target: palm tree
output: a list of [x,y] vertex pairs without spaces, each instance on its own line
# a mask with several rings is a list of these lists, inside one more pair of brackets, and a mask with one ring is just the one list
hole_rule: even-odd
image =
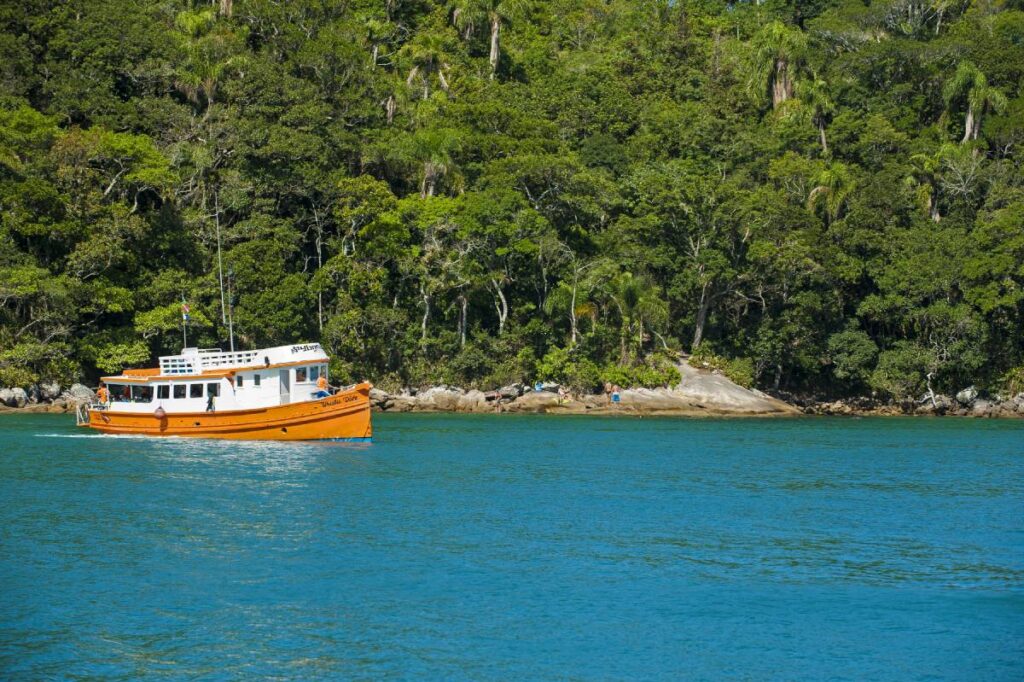
[[415,132],[408,138],[400,153],[408,160],[421,167],[420,196],[425,198],[434,196],[438,186],[450,172],[454,166],[452,154],[458,149],[459,138],[455,131],[447,129],[426,129]]
[[193,104],[200,105],[205,100],[205,117],[209,115],[210,109],[214,103],[218,84],[237,59],[231,56],[232,38],[230,32],[216,29],[216,13],[211,9],[179,12],[175,20],[179,42],[185,57],[174,84]]
[[635,276],[629,272],[624,272],[608,282],[606,292],[618,311],[621,323],[620,334],[620,362],[626,362],[629,356],[629,349],[635,340],[635,349],[642,351],[646,328],[667,323],[668,315],[667,304],[660,298],[657,286],[644,277]]
[[500,61],[500,31],[502,26],[525,14],[528,10],[529,4],[527,0],[454,0],[452,16],[453,21],[467,39],[472,37],[476,26],[485,22],[490,26],[490,51],[489,60],[491,72],[489,77],[494,78]]
[[795,94],[794,77],[796,69],[802,61],[806,48],[806,37],[800,30],[789,27],[779,21],[774,21],[760,30],[753,39],[752,74],[749,85],[759,101],[766,93],[770,94],[773,108],[776,108]]
[[812,109],[812,123],[818,128],[820,141],[824,156],[829,153],[825,129],[825,125],[828,119],[835,111],[835,104],[829,95],[827,83],[816,76],[810,80],[800,83],[797,88],[797,93],[802,101]]
[[919,153],[910,157],[911,173],[904,181],[908,187],[915,190],[916,199],[931,220],[937,223],[941,221],[941,217],[938,204],[938,192],[939,176],[943,168],[944,160],[955,146],[949,143],[941,146],[935,154]]
[[856,184],[850,171],[846,165],[840,162],[834,162],[827,165],[819,174],[816,179],[817,185],[810,192],[808,198],[808,210],[814,210],[820,203],[824,204],[827,219],[830,223],[837,220],[846,201]]
[[943,95],[948,105],[960,100],[966,100],[967,106],[964,135],[960,144],[977,139],[980,131],[982,117],[989,111],[999,113],[1007,106],[1007,98],[1003,92],[989,84],[985,75],[971,62],[963,61],[958,66],[954,75],[946,84],[943,90]]
[[401,52],[407,56],[413,65],[406,79],[407,84],[411,87],[418,78],[422,87],[423,99],[428,99],[430,95],[431,76],[436,77],[442,90],[448,93],[449,85],[446,74],[450,67],[447,60],[447,45],[444,37],[432,32],[419,34],[402,48]]

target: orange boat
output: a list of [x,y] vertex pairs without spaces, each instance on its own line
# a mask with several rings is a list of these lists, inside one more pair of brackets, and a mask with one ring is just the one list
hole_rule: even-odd
[[78,425],[110,434],[262,440],[370,440],[372,433],[369,398],[371,384],[364,382],[331,391],[327,379],[327,357],[319,344],[301,344],[250,351],[224,352],[219,349],[185,348],[181,355],[160,357],[159,368],[126,370],[121,375],[102,378],[106,395],[79,410]]

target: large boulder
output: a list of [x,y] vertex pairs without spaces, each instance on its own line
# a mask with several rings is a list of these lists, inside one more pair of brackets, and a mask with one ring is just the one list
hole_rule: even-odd
[[76,383],[71,386],[63,395],[70,403],[83,403],[92,401],[94,399],[95,395],[93,391],[84,385]]
[[752,391],[736,384],[723,375],[693,367],[685,361],[676,365],[682,377],[680,384],[672,389],[672,393],[685,403],[692,404],[695,408],[704,409],[717,414],[742,414],[751,415],[792,414],[799,413],[798,409],[779,400]]
[[971,386],[958,392],[955,397],[957,402],[961,405],[966,406],[971,406],[978,397],[979,393],[976,387]]
[[38,385],[41,400],[48,401],[52,401],[58,399],[61,395],[61,388],[59,383],[55,382],[43,382]]
[[992,416],[992,413],[996,405],[989,401],[981,399],[976,399],[971,408],[971,412],[972,416],[981,417],[985,417]]
[[508,405],[509,411],[542,412],[552,408],[556,408],[560,406],[562,402],[557,393],[546,391],[532,391],[526,393]]
[[443,387],[433,387],[418,393],[415,398],[415,409],[423,411],[453,411],[457,409],[462,393],[460,390]]
[[0,401],[8,407],[17,408],[22,408],[28,403],[28,395],[25,390],[19,387],[0,389]]
[[382,409],[386,409],[391,397],[387,392],[377,388],[371,388],[369,392],[369,398],[372,406]]
[[475,389],[467,392],[459,397],[458,404],[458,410],[464,412],[480,412],[489,411],[493,409],[489,404],[485,393]]
[[501,399],[509,400],[513,400],[524,394],[523,393],[525,388],[523,384],[516,383],[503,387],[498,390],[498,393]]

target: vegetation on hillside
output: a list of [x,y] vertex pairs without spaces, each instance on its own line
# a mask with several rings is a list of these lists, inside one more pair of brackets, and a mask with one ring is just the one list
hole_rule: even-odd
[[1019,379],[1024,357],[1024,97],[1024,4],[1018,0],[771,0],[727,3],[714,0],[216,0],[25,0],[0,6],[0,386],[95,376],[179,350],[182,299],[191,305],[190,344],[227,347],[225,290],[230,283],[235,334],[242,348],[319,339],[335,359],[335,377],[393,384],[449,383],[487,387],[537,376],[587,384],[609,379],[654,384],[673,375],[664,351],[697,350],[761,388],[898,397]]

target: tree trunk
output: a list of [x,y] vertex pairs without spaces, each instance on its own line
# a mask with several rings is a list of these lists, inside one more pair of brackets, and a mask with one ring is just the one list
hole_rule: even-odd
[[219,12],[223,17],[229,18],[232,16],[232,12],[233,0],[220,0],[219,7]]
[[825,129],[824,121],[819,118],[818,125],[819,133],[820,137],[820,141],[824,155],[828,155],[828,147]]
[[965,122],[965,133],[961,142],[963,144],[971,140],[975,129],[975,115],[973,107],[969,105]]
[[389,95],[385,102],[386,119],[388,126],[392,125],[397,106],[394,95]]
[[421,198],[433,197],[436,189],[436,173],[433,168],[433,164],[427,161],[424,165],[424,176],[421,185]]
[[493,79],[499,63],[500,55],[499,37],[500,31],[500,18],[496,15],[491,17],[491,29],[490,52],[489,61],[491,69],[490,78]]
[[461,295],[460,298],[461,307],[460,322],[460,347],[464,347],[466,343],[467,327],[467,316],[468,300],[465,295]]
[[935,196],[933,191],[929,196],[928,202],[929,216],[933,222],[938,223],[941,221],[941,217]]
[[508,303],[503,291],[500,283],[496,280],[492,278],[491,283],[495,291],[497,298],[495,305],[499,319],[499,325],[498,336],[502,335],[504,326],[508,315]]
[[569,313],[571,332],[571,347],[575,347],[577,340],[577,327],[576,306],[576,302],[578,285],[576,276],[574,276]]
[[792,93],[792,85],[789,78],[788,71],[788,65],[785,59],[776,59],[775,66],[775,74],[772,83],[772,94],[773,108],[778,108],[779,105],[791,97]]
[[424,313],[421,322],[421,341],[425,342],[427,337],[427,326],[430,315],[430,297],[429,293],[425,287],[421,284],[421,297],[424,307]]
[[700,344],[703,338],[706,321],[710,305],[710,297],[708,294],[709,285],[706,283],[702,289],[700,302],[695,323],[695,328],[693,340],[691,346],[691,352],[695,351]]

